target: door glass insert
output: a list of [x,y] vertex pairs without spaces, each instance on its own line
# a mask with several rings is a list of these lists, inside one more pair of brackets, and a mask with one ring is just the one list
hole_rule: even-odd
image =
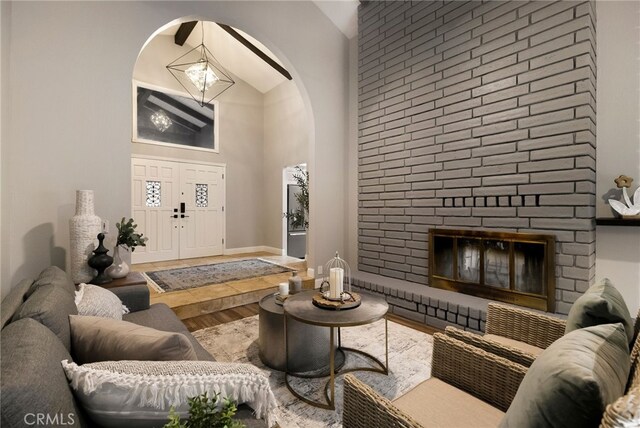
[[438,249],[434,254],[434,270],[436,275],[448,278],[453,278],[453,239],[449,237],[438,236],[434,236],[434,247]]
[[204,208],[208,207],[208,184],[195,184],[195,196],[196,200],[195,203],[196,207],[200,208]]
[[542,294],[544,291],[544,265],[545,249],[544,244],[519,242],[514,244],[515,268],[515,290],[523,292],[537,294]]
[[161,181],[146,181],[146,207],[161,207]]

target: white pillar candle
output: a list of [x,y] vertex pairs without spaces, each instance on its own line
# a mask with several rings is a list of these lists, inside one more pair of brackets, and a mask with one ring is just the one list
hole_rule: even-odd
[[343,289],[344,273],[344,269],[340,268],[330,268],[330,276],[329,280],[330,286],[330,297],[336,299],[341,297]]
[[279,295],[282,296],[287,296],[289,293],[289,284],[287,283],[280,283],[279,286]]

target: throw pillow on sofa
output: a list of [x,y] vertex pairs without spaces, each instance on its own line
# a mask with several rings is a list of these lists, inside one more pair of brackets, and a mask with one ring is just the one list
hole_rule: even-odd
[[627,306],[622,296],[619,292],[613,285],[607,277],[593,285],[581,296],[576,301],[572,306],[569,312],[566,325],[565,334],[580,328],[603,324],[614,323],[623,323],[628,339],[628,343],[633,342],[634,336],[634,323],[631,317]]
[[12,322],[26,318],[31,318],[39,322],[49,329],[58,336],[67,350],[71,349],[69,321],[69,315],[76,315],[77,311],[72,294],[60,287],[53,284],[48,284],[40,287],[28,298],[16,312],[12,318]]
[[82,364],[101,361],[136,360],[154,360],[158,361],[177,360],[198,360],[192,344],[186,336],[180,333],[166,332],[124,321],[98,317],[74,315],[69,317],[71,333],[72,354],[74,355],[74,360]]
[[612,403],[624,393],[630,369],[630,360],[626,333],[621,323],[599,325],[576,330],[567,334],[549,346],[533,363],[527,372],[500,426],[504,428],[550,427],[559,428],[581,428],[598,427],[606,406]]
[[38,278],[34,282],[26,295],[26,299],[41,287],[47,285],[53,285],[64,290],[73,296],[76,290],[75,284],[64,271],[56,266],[50,266],[41,272]]
[[75,294],[75,303],[78,309],[78,315],[91,316],[111,318],[121,320],[123,314],[129,313],[129,310],[115,294],[109,290],[99,286],[91,284],[80,283]]
[[220,393],[222,399],[228,398],[238,403],[248,403],[254,410],[257,418],[263,418],[271,425],[277,404],[269,384],[268,378],[257,368],[248,364],[223,363],[203,361],[127,361],[94,363],[80,366],[65,360],[62,364],[75,395],[95,422],[105,427],[117,427],[126,426],[130,428],[162,426],[168,421],[168,414],[171,407],[184,417],[188,415],[188,405],[187,398],[207,392],[210,397]]

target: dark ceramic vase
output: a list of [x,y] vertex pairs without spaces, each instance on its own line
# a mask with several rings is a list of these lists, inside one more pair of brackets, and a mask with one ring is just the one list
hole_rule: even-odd
[[113,280],[104,272],[113,262],[113,258],[107,254],[108,250],[103,244],[105,236],[102,232],[97,235],[99,243],[98,247],[93,251],[94,255],[88,260],[88,265],[98,271],[98,274],[91,280],[91,284],[100,285],[111,282]]

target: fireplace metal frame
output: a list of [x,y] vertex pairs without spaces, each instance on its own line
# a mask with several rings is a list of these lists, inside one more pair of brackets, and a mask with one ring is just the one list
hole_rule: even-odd
[[[429,231],[429,275],[430,285],[434,287],[509,303],[554,313],[556,300],[555,291],[555,239],[553,235],[475,230],[446,229],[432,228]],[[544,246],[542,294],[526,293],[515,289],[515,254],[514,243],[540,244]],[[503,289],[485,284],[485,243],[488,239],[508,242],[509,266],[509,289]],[[478,282],[470,282],[458,278],[458,242],[459,238],[472,238],[480,240],[480,273]],[[435,275],[435,262],[434,239],[436,235],[453,239],[452,278],[439,275]]]

